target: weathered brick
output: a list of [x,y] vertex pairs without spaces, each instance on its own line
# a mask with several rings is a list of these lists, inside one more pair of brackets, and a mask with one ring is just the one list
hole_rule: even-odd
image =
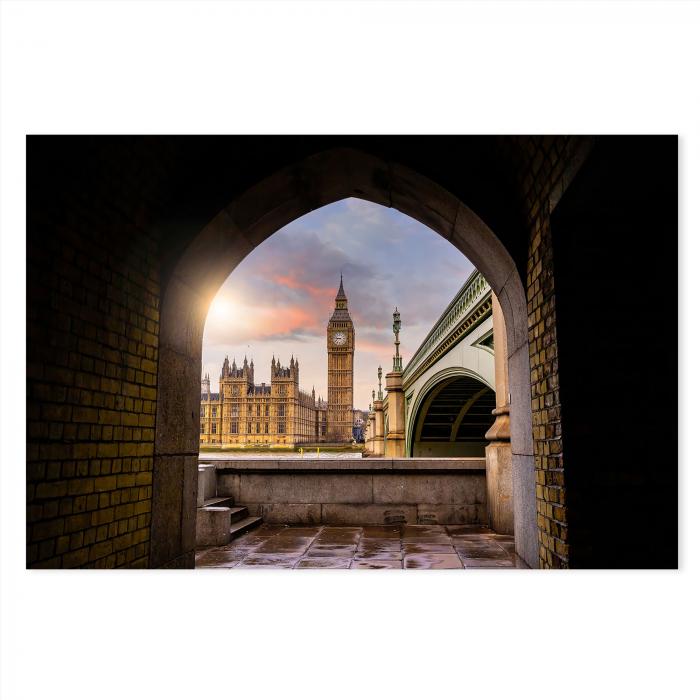
[[116,488],[117,482],[117,476],[107,476],[99,477],[94,480],[94,491],[99,492],[110,491]]

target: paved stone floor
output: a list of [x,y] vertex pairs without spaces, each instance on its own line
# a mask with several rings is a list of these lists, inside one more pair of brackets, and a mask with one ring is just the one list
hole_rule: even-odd
[[473,526],[404,525],[390,526],[341,527],[321,526],[289,526],[265,524],[224,546],[199,549],[196,555],[196,568],[234,568],[239,569],[258,568],[391,569],[520,568],[521,564],[514,551],[514,541],[512,536],[496,534],[486,528]]

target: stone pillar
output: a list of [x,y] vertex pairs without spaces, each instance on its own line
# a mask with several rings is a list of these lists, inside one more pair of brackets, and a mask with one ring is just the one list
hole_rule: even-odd
[[373,454],[374,450],[374,430],[375,416],[372,410],[368,415],[367,425],[365,439],[365,451],[370,454]]
[[383,457],[385,449],[384,440],[384,414],[383,399],[377,399],[374,403],[374,429],[373,454],[378,457]]
[[490,441],[486,448],[486,483],[489,526],[499,534],[514,534],[514,524],[512,468],[512,457],[510,439],[510,423],[509,418],[510,404],[505,323],[500,305],[497,299],[493,294],[493,314],[496,396],[496,408],[492,411],[496,417],[495,421],[484,437]]
[[386,389],[388,396],[388,432],[386,438],[386,457],[405,457],[405,405],[402,378],[402,372],[391,372],[386,374]]

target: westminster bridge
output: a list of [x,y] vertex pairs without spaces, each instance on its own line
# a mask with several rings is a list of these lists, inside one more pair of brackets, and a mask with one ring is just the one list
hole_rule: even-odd
[[373,392],[366,428],[366,456],[391,458],[480,458],[485,460],[490,524],[499,531],[512,532],[512,489],[506,337],[501,309],[483,275],[475,270],[445,309],[405,367],[400,354],[400,316],[397,309],[394,314],[395,351],[390,372],[386,373],[384,388],[382,367],[378,368],[378,389]]

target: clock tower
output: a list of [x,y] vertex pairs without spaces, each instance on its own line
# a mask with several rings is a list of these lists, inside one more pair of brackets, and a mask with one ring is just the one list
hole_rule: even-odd
[[328,324],[327,331],[328,377],[327,442],[351,442],[353,425],[353,369],[355,338],[353,324],[348,309],[347,298],[345,294],[341,275],[340,286],[335,299],[335,308]]

